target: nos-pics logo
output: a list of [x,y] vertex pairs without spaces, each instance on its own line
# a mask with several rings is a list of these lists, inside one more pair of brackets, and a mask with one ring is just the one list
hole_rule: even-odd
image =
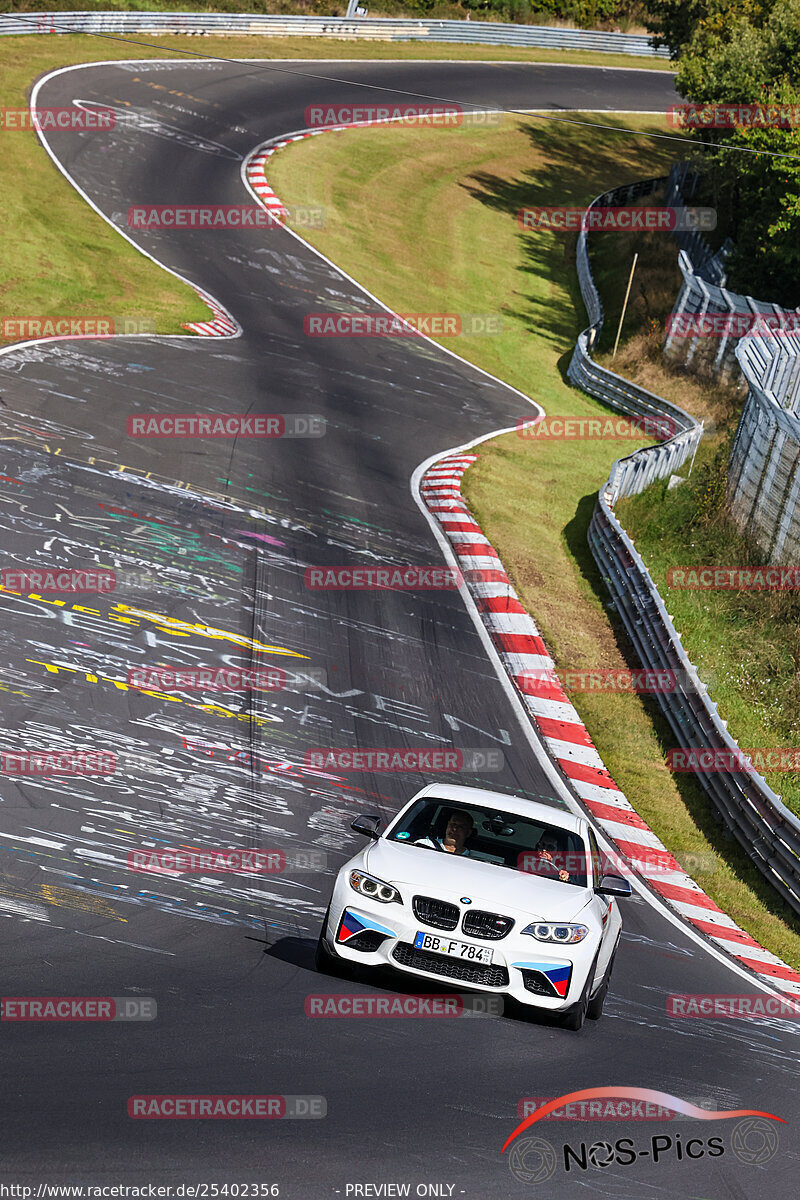
[[720,1157],[727,1151],[721,1136],[687,1138],[680,1133],[653,1135],[639,1146],[629,1136],[610,1141],[581,1142],[576,1146],[564,1143],[559,1154],[551,1143],[537,1134],[520,1137],[533,1124],[567,1104],[598,1098],[622,1098],[656,1104],[699,1121],[716,1121],[740,1118],[733,1128],[729,1149],[742,1164],[760,1166],[771,1160],[778,1148],[778,1135],[772,1122],[784,1119],[760,1110],[708,1110],[666,1093],[651,1089],[626,1087],[602,1087],[569,1093],[546,1103],[520,1123],[503,1145],[501,1154],[511,1147],[508,1159],[509,1169],[516,1180],[527,1185],[534,1185],[552,1178],[560,1163],[565,1173],[612,1166],[629,1166],[641,1159],[656,1163],[666,1159],[675,1162]]

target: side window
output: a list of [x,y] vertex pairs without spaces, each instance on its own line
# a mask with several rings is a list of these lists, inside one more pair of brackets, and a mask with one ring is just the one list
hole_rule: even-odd
[[593,886],[597,887],[599,884],[602,865],[602,857],[593,831],[589,828],[588,835],[592,865]]

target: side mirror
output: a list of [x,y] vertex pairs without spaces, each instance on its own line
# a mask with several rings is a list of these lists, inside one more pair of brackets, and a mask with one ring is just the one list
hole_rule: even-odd
[[356,832],[373,839],[377,840],[379,836],[379,830],[382,820],[380,816],[373,814],[361,814],[354,819],[351,824],[351,828]]
[[620,876],[615,874],[605,874],[601,876],[599,884],[595,889],[596,894],[608,896],[614,896],[622,898],[629,898],[631,895],[631,888],[629,882]]

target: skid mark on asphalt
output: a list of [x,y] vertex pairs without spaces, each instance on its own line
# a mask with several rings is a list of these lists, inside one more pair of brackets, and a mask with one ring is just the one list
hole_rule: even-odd
[[[408,660],[427,661],[429,634],[416,597],[341,598],[306,590],[303,570],[328,556],[339,562],[428,562],[432,553],[424,525],[417,536],[397,535],[381,521],[380,507],[344,492],[326,492],[327,507],[303,507],[286,499],[285,489],[250,487],[263,476],[238,469],[238,494],[221,462],[211,476],[219,492],[121,463],[97,441],[88,462],[77,446],[79,431],[64,423],[2,413],[0,439],[6,441],[5,482],[0,481],[0,531],[14,564],[113,568],[121,581],[115,595],[60,597],[0,590],[0,643],[10,667],[0,691],[0,747],[11,749],[105,748],[118,755],[118,771],[106,777],[0,779],[0,843],[14,905],[32,903],[30,870],[45,872],[53,907],[71,911],[77,930],[103,915],[132,923],[152,910],[181,919],[300,936],[314,935],[324,906],[326,875],[148,876],[128,869],[128,855],[143,848],[322,849],[330,855],[329,875],[356,845],[349,823],[360,806],[389,816],[422,780],[328,773],[306,769],[303,757],[308,746],[365,744],[441,746],[512,743],[506,728],[477,729],[455,703],[450,713],[407,668]],[[294,686],[276,694],[168,695],[127,685],[128,669],[142,663],[180,668],[220,663],[233,666],[269,663],[325,665],[328,683]],[[79,378],[88,358],[100,365],[95,377],[125,375],[125,387],[140,387],[119,364],[107,362],[108,346],[95,344],[82,355],[55,354],[60,390],[86,394]],[[446,640],[462,618],[457,594],[437,600],[437,638]],[[488,668],[477,642],[473,654],[460,650],[466,670],[482,680]],[[320,495],[316,481],[298,479],[300,495]],[[351,646],[357,646],[360,675],[350,673]],[[152,394],[140,389],[141,401],[152,406]],[[13,355],[0,362],[15,372]]]
[[33,902],[23,894],[7,890],[4,886],[0,891],[0,915],[19,917],[26,921],[33,920],[47,923],[50,918],[44,906]]
[[[328,509],[305,509],[283,496],[246,486],[244,490],[277,502],[284,507],[267,506],[236,497],[229,492],[219,493],[204,489],[200,491],[189,482],[169,479],[154,472],[121,464],[110,450],[98,446],[96,455],[85,461],[69,452],[69,468],[74,472],[83,472],[96,489],[100,480],[105,480],[107,486],[125,486],[135,490],[139,508],[164,503],[164,497],[176,498],[192,512],[200,505],[209,514],[216,513],[221,520],[227,514],[236,514],[269,524],[278,530],[333,542],[353,555],[378,561],[390,554],[397,561],[412,561],[431,551],[427,541],[421,536],[417,539],[400,538],[386,526],[367,519],[367,515],[378,515],[377,506],[357,498],[352,503],[364,509],[364,516],[334,512]],[[96,493],[74,483],[65,493],[63,479],[54,460],[61,457],[66,447],[55,442],[80,436],[64,425],[50,431],[40,419],[35,426],[3,415],[0,425],[0,442],[5,442],[11,454],[11,443],[20,443],[37,451],[35,461],[25,456],[17,477],[10,481],[16,486],[46,482],[52,495],[64,493],[64,500],[77,494],[89,496]],[[149,513],[130,513],[121,505],[114,516],[137,516],[145,523],[167,525],[173,522],[160,520]],[[185,523],[174,526],[189,538],[221,536],[213,532],[186,532]],[[26,487],[26,498],[39,496],[39,487],[32,491]],[[319,490],[312,481],[304,485],[310,491]],[[242,542],[228,538],[224,540],[242,548]],[[365,546],[365,530],[371,536]],[[96,528],[102,529],[102,522],[95,521]],[[350,500],[350,496],[340,493],[341,498]],[[0,359],[0,372],[6,359]],[[156,493],[148,499],[147,490]],[[182,565],[172,561],[173,569]]]
[[[242,559],[254,557],[253,545],[220,538],[224,553],[205,552],[199,538],[216,536],[196,513],[195,530],[180,530],[169,510],[144,524],[135,510],[105,511],[85,488],[83,500],[72,489],[68,506],[32,496],[16,522],[12,510],[6,527],[16,562],[41,561],[43,545],[51,561],[83,566],[101,541],[105,552],[119,550],[131,537],[138,548],[133,561],[150,569],[144,586],[149,606],[97,597],[88,602],[7,591],[0,598],[7,617],[0,635],[12,659],[1,739],[7,749],[93,745],[104,736],[124,763],[119,775],[101,779],[26,778],[1,780],[0,840],[19,871],[32,864],[64,879],[34,892],[17,887],[2,908],[25,919],[48,919],[38,900],[96,916],[119,917],[111,902],[178,913],[198,920],[251,926],[262,921],[265,910],[295,914],[307,908],[317,918],[316,890],[299,878],[264,882],[263,878],[154,880],[128,871],[127,854],[143,844],[203,846],[225,844],[244,849],[299,840],[282,822],[294,816],[282,791],[255,792],[250,738],[215,738],[207,721],[278,722],[278,715],[236,712],[235,696],[172,697],[130,690],[125,676],[136,655],[167,660],[172,665],[206,665],[210,659],[308,661],[308,656],[280,642],[263,640],[206,618],[190,595],[191,615],[187,621],[152,604],[164,578],[164,563],[153,559],[159,551],[167,561],[183,548],[177,543],[193,538],[194,572],[206,571],[199,593],[206,607],[217,593],[241,617],[241,577],[231,592],[232,571],[244,575]],[[122,712],[123,728],[105,719],[113,698],[103,692],[126,695],[132,708]],[[19,623],[47,632],[26,639],[34,648],[20,660]],[[285,747],[276,745],[266,774],[286,760]],[[178,720],[165,705],[193,707]],[[213,768],[207,761],[209,742],[218,748]],[[25,813],[37,813],[46,820],[26,825]],[[79,831],[72,828],[77,810],[84,818]],[[80,721],[94,709],[99,720]],[[153,530],[150,544],[141,535]]]
[[123,922],[128,919],[119,914],[102,898],[84,894],[74,889],[47,884],[41,884],[39,894],[46,904],[90,913]]

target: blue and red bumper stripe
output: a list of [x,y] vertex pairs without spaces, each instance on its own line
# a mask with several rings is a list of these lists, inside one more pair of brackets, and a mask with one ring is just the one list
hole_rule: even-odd
[[337,935],[337,942],[345,943],[352,937],[367,930],[373,930],[394,937],[398,936],[395,931],[365,916],[355,913],[347,907],[343,913]]
[[511,964],[514,968],[539,972],[547,978],[557,995],[565,997],[568,990],[572,968],[571,964],[556,964],[551,962],[531,961],[515,962]]

